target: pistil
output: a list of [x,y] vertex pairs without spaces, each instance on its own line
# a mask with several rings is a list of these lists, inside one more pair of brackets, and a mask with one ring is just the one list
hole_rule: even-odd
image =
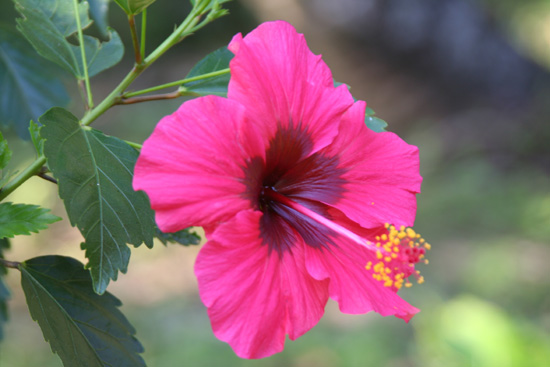
[[271,187],[264,187],[262,193],[263,198],[275,201],[292,209],[304,215],[372,252],[374,261],[369,261],[364,268],[371,273],[374,279],[382,282],[385,286],[398,290],[404,285],[409,288],[412,284],[407,278],[412,275],[416,278],[418,283],[423,283],[424,279],[414,267],[416,263],[422,261],[427,264],[428,260],[424,259],[425,252],[432,247],[411,228],[407,228],[403,226],[398,229],[389,224],[384,225],[388,232],[375,237],[376,242],[372,242],[302,205],[279,193]]

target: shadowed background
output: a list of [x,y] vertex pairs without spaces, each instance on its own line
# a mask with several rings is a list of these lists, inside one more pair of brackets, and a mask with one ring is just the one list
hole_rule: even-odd
[[[260,361],[241,360],[212,334],[206,312],[199,299],[192,267],[198,249],[173,245],[134,249],[128,272],[108,289],[124,302],[123,310],[134,326],[146,350],[144,357],[149,366],[392,366],[542,366],[550,364],[550,134],[549,74],[550,60],[550,0],[339,0],[243,0],[230,2],[231,15],[212,24],[172,50],[134,83],[134,90],[183,78],[196,61],[212,50],[227,44],[235,32],[247,33],[261,21],[286,19],[305,35],[314,54],[322,54],[337,81],[348,83],[355,98],[366,100],[370,107],[409,143],[420,146],[423,193],[419,195],[416,228],[432,245],[427,266],[419,266],[427,282],[399,292],[405,299],[423,311],[409,323],[376,315],[342,315],[331,301],[320,324],[295,342],[288,341],[284,352]],[[14,294],[9,306],[11,315],[0,350],[0,367],[62,366],[57,357],[52,355],[37,325],[29,317],[19,283],[19,274],[11,269],[7,280]],[[143,142],[161,117],[174,111],[182,100],[113,107],[93,127],[128,140]],[[6,258],[19,261],[43,254],[64,254],[85,261],[79,247],[81,235],[64,220],[39,234],[14,240]],[[159,1],[149,8],[148,39],[151,51],[187,13],[187,3]],[[96,101],[108,93],[130,67],[132,54],[124,14],[111,3],[111,24],[126,39],[126,57],[117,67],[91,80]],[[63,205],[56,198],[54,185],[34,177],[9,197],[9,201],[40,204],[65,218]],[[7,138],[16,160],[23,166],[33,159],[32,146],[9,132]],[[0,20],[13,24],[14,13],[10,2],[0,4]],[[69,108],[78,112],[81,107],[77,102]]]

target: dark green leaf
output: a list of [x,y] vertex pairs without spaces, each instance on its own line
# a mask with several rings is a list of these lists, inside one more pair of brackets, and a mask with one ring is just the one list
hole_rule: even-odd
[[104,37],[108,36],[107,28],[108,26],[107,17],[108,19],[108,12],[109,0],[88,0],[89,6],[89,13],[101,35]]
[[0,123],[4,125],[14,125],[19,136],[28,139],[28,124],[31,119],[36,119],[45,111],[53,106],[63,106],[67,104],[69,99],[65,88],[57,76],[60,74],[53,65],[38,56],[32,48],[21,35],[6,28],[0,26],[0,83],[2,92],[0,94]]
[[39,125],[35,123],[31,120],[29,128],[29,131],[33,144],[38,155],[42,155],[43,153],[44,139],[41,137],[40,132],[42,126]]
[[143,347],[135,337],[135,330],[120,311],[121,302],[111,294],[96,295],[93,290],[90,275],[76,259],[59,256],[44,256],[28,260],[21,264],[21,281],[31,316],[39,325],[42,330],[45,340],[49,342],[53,352],[58,354],[65,366],[94,367],[114,366],[121,367],[146,366],[139,353],[143,353]]
[[0,133],[0,170],[2,170],[6,167],[10,160],[12,155],[12,151],[9,148],[7,142],[4,138],[1,132]]
[[[230,73],[229,72],[222,75],[203,79],[186,83],[180,87],[180,91],[186,92],[186,94],[190,94],[202,96],[207,95],[227,96],[227,90],[230,77]],[[223,47],[209,54],[195,65],[186,77],[186,79],[195,77],[229,68],[229,61],[233,58],[234,54],[225,47]]]
[[165,233],[161,231],[157,228],[156,232],[156,236],[165,246],[168,242],[175,243],[187,246],[190,245],[199,245],[201,238],[195,233],[190,231],[190,227],[185,229],[177,232],[171,233]]
[[17,235],[28,235],[32,232],[36,233],[43,229],[47,229],[48,225],[62,219],[49,213],[49,210],[35,205],[19,204],[15,204],[8,202],[4,202],[0,204],[0,238],[6,237],[11,238]]
[[133,169],[139,153],[120,139],[108,136],[90,128],[80,126],[76,117],[66,110],[59,108],[52,108],[39,119],[44,126],[40,133],[45,139],[44,152],[47,158],[49,167],[58,181],[60,196],[64,201],[71,224],[79,229],[85,239],[82,248],[86,250],[86,257],[90,260],[86,266],[90,269],[96,292],[103,294],[111,278],[116,280],[118,271],[126,272],[130,254],[127,243],[138,246],[144,241],[149,248],[153,245],[153,239],[155,228],[154,217],[148,200],[144,193],[134,191],[132,187]]
[[[6,268],[0,266],[0,342],[3,338],[3,327],[4,323],[8,320],[8,315],[7,302],[10,297],[10,292],[3,280],[3,277],[7,272]],[[3,237],[0,241],[0,259],[4,259],[3,252],[10,248],[9,240]]]
[[154,2],[157,0],[115,0],[115,1],[124,11],[126,13],[129,15],[135,15],[140,13],[146,8]]
[[[80,47],[67,41],[67,37],[71,36],[77,29],[74,23],[74,12],[63,11],[63,6],[58,6],[54,11],[45,10],[37,5],[36,9],[21,3],[29,2],[33,3],[38,0],[18,0],[17,9],[23,18],[17,18],[18,28],[25,36],[41,56],[56,63],[80,79],[85,79]],[[116,31],[109,29],[110,40],[103,44],[97,39],[90,36],[84,36],[85,51],[87,61],[88,73],[90,77],[116,64],[123,56],[123,45]],[[73,6],[71,0],[58,0],[60,4],[69,1],[71,10]],[[83,24],[89,24],[87,13]],[[58,19],[63,26],[57,24]],[[71,22],[68,16],[73,17]]]

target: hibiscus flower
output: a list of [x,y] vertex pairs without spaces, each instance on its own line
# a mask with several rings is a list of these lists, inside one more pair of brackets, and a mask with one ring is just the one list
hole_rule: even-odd
[[418,150],[390,132],[375,133],[364,125],[366,103],[354,100],[345,85],[335,88],[330,70],[320,57],[310,51],[303,36],[285,21],[263,23],[244,38],[238,33],[228,46],[235,55],[230,64],[231,74],[227,98],[207,96],[185,102],[177,111],[161,120],[144,144],[135,168],[134,189],[146,191],[156,214],[156,221],[161,231],[172,232],[191,226],[203,226],[208,241],[200,251],[195,266],[200,296],[208,311],[214,333],[220,339],[229,343],[237,355],[246,358],[261,358],[282,351],[287,334],[293,341],[312,328],[322,317],[328,298],[335,300],[343,313],[358,314],[374,311],[384,316],[393,315],[408,321],[418,310],[396,295],[399,289],[410,284],[406,277],[412,275],[421,280],[414,268],[428,246],[409,226],[413,224],[416,208],[415,194],[420,191]]

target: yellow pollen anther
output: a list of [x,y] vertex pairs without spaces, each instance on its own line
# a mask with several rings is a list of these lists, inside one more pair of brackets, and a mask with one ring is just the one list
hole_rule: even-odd
[[428,260],[424,258],[425,252],[432,247],[417,233],[413,229],[402,226],[397,230],[393,225],[385,224],[387,232],[376,236],[376,258],[378,262],[374,263],[370,261],[365,265],[366,270],[371,271],[372,277],[377,280],[383,283],[384,287],[390,287],[396,290],[400,289],[403,285],[408,288],[414,285],[407,279],[411,274],[416,278],[418,284],[422,284],[424,280],[419,271],[414,269],[416,263],[422,262],[428,264]]
[[408,237],[411,238],[415,238],[416,236],[416,232],[411,228],[407,228],[406,231]]

